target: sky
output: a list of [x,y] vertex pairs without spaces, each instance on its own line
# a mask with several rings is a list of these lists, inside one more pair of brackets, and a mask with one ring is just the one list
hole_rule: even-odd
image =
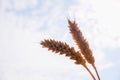
[[[120,49],[120,14],[120,0],[0,0],[0,80],[92,80],[91,76],[88,73],[81,65],[75,65],[73,60],[71,60],[63,55],[55,54],[42,47],[40,44],[41,41],[45,39],[53,39],[65,42],[77,49],[77,47],[69,31],[68,26],[67,19],[75,20],[78,24],[80,29],[83,33],[84,37],[86,38],[89,43],[91,49],[95,58],[95,64],[98,70],[101,80],[120,80],[120,53],[119,55]],[[94,71],[90,65],[88,65],[93,73],[95,74]]]

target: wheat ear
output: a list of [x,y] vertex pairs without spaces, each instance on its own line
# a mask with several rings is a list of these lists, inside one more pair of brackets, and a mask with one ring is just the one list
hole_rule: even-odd
[[76,22],[75,21],[73,22],[68,19],[68,22],[69,26],[68,26],[70,30],[70,34],[71,33],[73,38],[78,46],[78,48],[79,48],[81,52],[84,56],[88,63],[90,63],[93,67],[96,73],[99,80],[100,80],[100,78],[94,63],[95,63],[95,60],[93,54],[92,56],[92,52],[90,48],[89,49],[89,44],[88,43],[82,34],[82,33],[79,29]]
[[91,72],[86,65],[86,61],[79,51],[76,52],[74,48],[73,47],[69,47],[69,45],[68,44],[64,42],[64,43],[60,41],[56,41],[51,39],[49,40],[45,39],[47,40],[42,41],[41,44],[43,47],[48,48],[48,50],[52,50],[50,51],[57,53],[64,54],[69,57],[70,57],[70,59],[76,60],[75,64],[79,64],[83,65],[85,69],[89,72],[93,79],[96,80],[92,73]]

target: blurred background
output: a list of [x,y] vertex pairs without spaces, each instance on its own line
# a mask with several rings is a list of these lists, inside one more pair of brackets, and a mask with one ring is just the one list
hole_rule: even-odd
[[[119,80],[120,78],[120,36],[120,0],[0,0],[0,80],[92,80],[92,78],[86,70],[80,65],[74,65],[75,60],[71,60],[63,55],[55,54],[48,50],[43,48],[40,44],[41,41],[45,39],[52,39],[59,40],[65,42],[74,47],[78,50],[78,49],[72,38],[71,34],[69,32],[68,26],[67,19],[76,20],[84,36],[87,40],[93,52],[95,59],[95,64],[98,70],[101,80]],[[94,74],[94,70],[88,65],[92,71]]]

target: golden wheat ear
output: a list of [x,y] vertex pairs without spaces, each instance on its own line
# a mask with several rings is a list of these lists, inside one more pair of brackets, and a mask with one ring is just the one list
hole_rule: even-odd
[[47,39],[43,41],[42,40],[41,44],[43,47],[44,48],[49,48],[47,49],[53,51],[51,52],[60,53],[62,56],[62,54],[66,54],[64,55],[70,57],[70,59],[72,59],[76,61],[75,63],[78,64],[82,64],[83,66],[86,62],[85,59],[81,56],[80,52],[77,51],[77,53],[74,48],[69,46],[67,43],[59,41],[56,41],[51,39]]
[[73,38],[78,46],[78,47],[83,55],[89,64],[90,63],[92,65],[96,73],[99,80],[100,80],[100,79],[99,75],[95,66],[95,60],[91,50],[89,47],[89,45],[87,41],[82,34],[82,33],[78,27],[76,22],[74,20],[73,22],[68,19],[68,22],[69,26],[68,26],[70,30],[70,34],[71,33]]
[[52,50],[50,51],[57,53],[64,54],[69,57],[71,57],[69,58],[76,61],[75,64],[81,64],[83,67],[84,65],[84,67],[90,74],[94,80],[96,80],[92,73],[91,72],[86,65],[86,61],[79,51],[76,52],[74,48],[75,47],[70,47],[67,43],[59,41],[56,41],[51,39],[47,39],[43,41],[42,40],[41,44],[43,47],[44,48],[48,48],[48,50]]

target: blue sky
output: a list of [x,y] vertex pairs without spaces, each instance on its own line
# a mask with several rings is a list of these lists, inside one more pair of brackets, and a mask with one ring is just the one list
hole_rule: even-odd
[[[41,40],[48,39],[52,39],[64,41],[73,46],[77,49],[77,47],[72,39],[72,37],[69,33],[67,18],[69,18],[72,20],[76,20],[79,26],[85,37],[88,41],[95,57],[96,62],[95,63],[96,65],[102,80],[120,80],[120,54],[119,55],[120,49],[120,21],[120,0],[71,0],[67,1],[63,0],[0,0],[0,80],[79,80],[92,80],[91,76],[88,73],[81,65],[75,65],[73,61],[68,58],[53,53],[42,48],[40,44],[39,44]],[[92,68],[90,69],[94,72]]]

